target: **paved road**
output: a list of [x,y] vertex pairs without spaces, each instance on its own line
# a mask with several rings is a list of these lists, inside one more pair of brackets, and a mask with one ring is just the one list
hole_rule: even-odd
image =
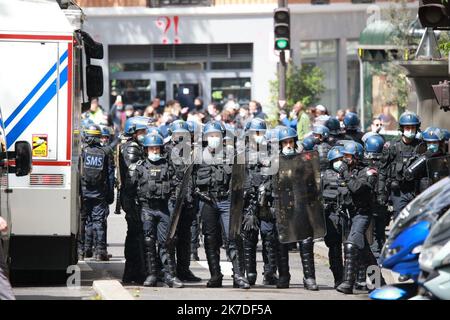
[[[188,284],[182,289],[174,289],[161,286],[154,288],[147,288],[139,286],[125,286],[137,300],[171,299],[190,300],[207,299],[222,300],[237,299],[241,300],[264,299],[274,300],[279,299],[285,300],[292,299],[317,299],[321,300],[336,299],[367,299],[367,295],[344,295],[337,292],[333,289],[333,280],[328,263],[323,257],[316,255],[316,276],[320,291],[316,292],[307,291],[303,287],[300,257],[298,252],[291,252],[290,256],[291,276],[292,274],[291,288],[282,290],[275,287],[262,286],[262,256],[258,250],[258,277],[256,286],[249,290],[233,289],[231,275],[231,263],[226,261],[225,255],[222,251],[222,271],[225,275],[223,288],[210,289],[205,287],[209,274],[203,248],[199,248],[200,262],[191,262],[191,269],[195,274],[203,279],[202,283]],[[108,220],[108,250],[112,257],[111,261],[102,263],[88,260],[78,264],[81,271],[81,288],[70,289],[64,284],[56,285],[25,287],[15,287],[14,289],[17,299],[96,299],[96,295],[92,287],[93,280],[106,279],[121,279],[124,265],[123,246],[126,230],[124,215],[111,215]]]

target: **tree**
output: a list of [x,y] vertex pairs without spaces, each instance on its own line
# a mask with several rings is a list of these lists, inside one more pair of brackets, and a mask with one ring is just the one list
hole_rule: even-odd
[[[325,91],[324,80],[324,73],[320,68],[305,63],[301,68],[292,64],[288,65],[286,80],[286,94],[288,107],[292,107],[297,101],[301,101],[304,105],[309,105],[317,103],[320,99],[320,95]],[[272,104],[277,105],[278,95],[278,80],[274,80],[271,83]]]

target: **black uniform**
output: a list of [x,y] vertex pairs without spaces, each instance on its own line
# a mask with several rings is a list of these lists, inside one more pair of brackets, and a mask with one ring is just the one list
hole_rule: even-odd
[[[268,197],[266,197],[266,190],[268,177],[262,175],[261,171],[263,164],[256,159],[256,150],[250,153],[247,149],[248,158],[246,169],[246,179],[244,183],[244,208],[243,229],[241,233],[243,240],[245,268],[248,280],[251,285],[255,284],[257,276],[256,267],[256,252],[259,232],[261,236],[263,248],[264,272],[264,284],[273,285],[277,283],[276,274],[276,263],[277,236],[275,224],[275,220],[269,208]],[[251,161],[250,156],[255,156],[254,161]]]
[[[377,200],[380,191],[378,187],[379,179],[379,175],[377,175],[376,186],[373,194],[371,203],[373,216],[374,226],[374,241],[371,247],[372,251],[377,259],[378,258],[384,245],[386,238],[385,230],[387,225],[389,221],[389,213],[388,208],[386,203],[384,204],[379,203]],[[365,160],[366,165],[371,168],[375,168],[379,173],[381,166],[381,157],[376,156]]]
[[364,167],[348,168],[346,164],[343,164],[340,169],[341,179],[341,195],[343,206],[343,210],[347,213],[349,228],[344,245],[345,264],[344,267],[344,282],[339,285],[337,290],[346,293],[351,293],[355,284],[357,273],[364,273],[364,280],[367,266],[377,263],[375,258],[371,250],[366,236],[366,232],[369,226],[371,218],[371,198],[376,187],[377,173],[374,168]]
[[364,135],[364,133],[358,130],[355,130],[347,129],[344,136],[343,140],[352,140],[361,144],[362,145],[364,145],[362,138]]
[[378,192],[379,196],[378,202],[382,204],[387,202],[387,191],[390,190],[390,198],[393,204],[394,214],[394,218],[414,198],[419,190],[418,180],[414,180],[408,181],[405,177],[405,171],[420,155],[426,151],[426,145],[417,139],[412,140],[412,142],[406,145],[402,138],[400,138],[390,143],[389,147],[383,150],[383,156],[381,162],[381,168],[379,174]]
[[[191,175],[188,185],[188,189],[186,193],[186,197],[183,204],[181,213],[177,228],[177,242],[176,246],[177,266],[177,275],[180,280],[195,282],[201,281],[201,279],[197,277],[190,271],[191,241],[191,227],[198,211],[199,202],[197,198],[194,197],[194,191],[195,189],[194,180]],[[166,152],[169,162],[175,173],[175,178],[179,183],[183,180],[185,172],[188,166],[189,165],[176,161],[171,157],[175,154],[179,155],[181,161],[182,160],[183,154],[183,149],[179,146],[173,143],[165,145]]]
[[340,178],[339,173],[332,169],[327,169],[322,175],[322,192],[324,203],[325,215],[327,232],[324,239],[326,244],[329,249],[328,255],[329,259],[330,269],[334,275],[335,288],[342,282],[343,270],[342,247],[342,242],[344,225],[341,199],[340,198]]
[[166,158],[162,158],[154,162],[148,159],[142,160],[137,162],[135,175],[133,181],[137,189],[137,196],[140,208],[144,239],[144,254],[147,273],[147,278],[143,285],[156,286],[158,269],[157,256],[157,242],[159,246],[159,255],[164,267],[165,281],[169,286],[173,286],[182,287],[182,283],[176,278],[176,272],[175,249],[174,245],[166,243],[169,225],[170,225],[170,214],[169,207],[173,205],[176,200],[176,188],[177,184],[175,174]]
[[139,206],[137,200],[136,188],[132,180],[134,176],[136,167],[135,164],[140,160],[144,160],[144,153],[143,148],[133,139],[131,138],[120,146],[119,161],[121,181],[120,199],[122,208],[125,212],[125,218],[127,222],[127,233],[125,241],[125,250],[124,254],[126,259],[124,272],[123,281],[127,283],[132,282],[142,283],[145,279],[145,275],[143,255],[143,241],[142,224]]
[[320,168],[321,172],[324,172],[329,166],[329,162],[327,158],[328,152],[330,151],[331,147],[331,146],[328,142],[322,141],[324,142],[320,142],[314,146],[314,150],[318,151],[319,155],[320,163]]
[[204,236],[204,244],[211,277],[207,284],[208,287],[221,287],[223,277],[220,267],[220,247],[222,243],[222,234],[225,241],[225,245],[227,254],[231,261],[233,266],[233,287],[249,288],[250,287],[247,281],[244,277],[244,261],[242,255],[242,242],[239,238],[235,239],[229,239],[230,207],[230,185],[232,165],[225,162],[222,156],[217,153],[213,159],[206,148],[203,154],[203,162],[198,166],[195,182],[203,201],[203,206],[201,214],[202,220],[202,232]]
[[102,260],[107,260],[106,243],[106,219],[109,211],[108,204],[112,203],[114,199],[114,171],[112,154],[109,148],[102,147],[99,142],[93,141],[83,149],[80,165],[81,165],[81,193],[83,204],[83,209],[88,220],[92,221],[92,233],[94,238],[95,250],[97,257]]

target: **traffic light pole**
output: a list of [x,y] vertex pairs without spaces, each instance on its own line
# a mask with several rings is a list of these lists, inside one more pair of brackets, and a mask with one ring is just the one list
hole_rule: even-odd
[[[286,62],[285,51],[284,50],[280,50],[280,60],[278,64],[278,76],[279,82],[278,80],[279,85],[278,96],[278,107],[279,109],[283,109],[285,107],[286,103],[286,76],[287,66]],[[286,8],[287,6],[287,0],[278,0],[278,8]]]

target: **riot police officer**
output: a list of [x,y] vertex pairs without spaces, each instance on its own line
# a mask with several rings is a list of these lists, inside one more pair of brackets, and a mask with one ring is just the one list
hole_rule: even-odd
[[92,228],[94,237],[95,253],[95,258],[100,261],[109,261],[106,249],[106,219],[108,211],[108,204],[113,202],[114,198],[114,171],[112,168],[112,154],[100,144],[101,131],[99,125],[89,125],[84,131],[85,140],[86,146],[83,150],[80,163],[81,169],[81,193],[85,212],[88,219],[92,221]]
[[[376,187],[372,202],[374,226],[374,242],[371,247],[375,256],[378,257],[385,242],[385,232],[388,215],[388,209],[386,204],[381,204],[377,202],[378,187]],[[367,166],[376,168],[378,172],[380,170],[382,153],[385,142],[384,138],[381,135],[374,133],[365,140],[365,145],[364,160]],[[376,182],[378,185],[378,178]]]
[[370,223],[371,215],[370,200],[376,184],[376,178],[377,172],[375,168],[358,166],[358,162],[362,160],[363,155],[357,150],[363,147],[352,141],[345,144],[343,151],[344,156],[343,161],[339,169],[340,179],[342,180],[340,184],[342,188],[340,194],[342,200],[343,208],[347,215],[349,227],[346,233],[346,239],[344,243],[344,273],[343,282],[337,287],[337,291],[347,294],[353,293],[353,289],[364,290],[366,284],[355,283],[357,274],[363,269],[365,279],[365,271],[369,265],[377,263],[370,248],[366,236],[366,232]]
[[249,290],[250,286],[244,275],[242,244],[238,236],[233,240],[229,237],[230,209],[230,185],[232,166],[225,161],[223,152],[224,144],[222,138],[225,133],[220,122],[216,121],[212,121],[205,124],[203,131],[203,138],[207,140],[207,145],[203,152],[202,162],[198,167],[196,175],[196,185],[198,189],[197,193],[203,203],[203,208],[201,213],[202,221],[202,232],[204,236],[205,251],[211,276],[210,280],[207,283],[207,287],[221,287],[223,276],[221,272],[220,261],[221,231],[223,231],[227,253],[233,265],[233,286]]
[[263,245],[264,271],[264,278],[263,283],[267,285],[275,285],[277,281],[276,274],[276,246],[275,222],[268,208],[268,203],[263,199],[266,195],[265,185],[267,178],[263,176],[262,172],[263,162],[267,162],[267,143],[265,136],[267,126],[264,120],[256,118],[250,121],[246,129],[246,133],[248,137],[248,143],[246,149],[246,179],[244,182],[244,215],[241,235],[243,239],[245,268],[248,280],[251,285],[255,284],[257,276],[256,267],[256,253],[259,231],[261,232],[261,237]]
[[[193,218],[191,226],[191,261],[199,261],[200,259],[198,255],[198,249],[200,246],[200,214],[202,206],[199,206],[204,204],[200,202],[197,197],[194,197],[195,204],[196,210],[195,215]],[[201,130],[200,125],[193,121],[186,121],[191,138],[192,143],[194,152],[194,156],[196,155],[196,151],[199,146],[201,151]]]
[[390,189],[390,199],[393,203],[394,217],[414,198],[418,190],[417,180],[408,181],[405,177],[405,171],[418,157],[426,151],[426,147],[416,136],[421,124],[419,118],[416,114],[409,112],[404,112],[399,119],[399,129],[402,134],[400,138],[395,140],[390,143],[389,147],[383,150],[383,156],[381,162],[381,168],[379,173],[378,192],[378,203],[385,204],[387,200]]
[[360,122],[359,118],[356,113],[351,112],[347,112],[345,116],[343,122],[344,123],[345,133],[344,140],[352,140],[361,144],[363,144],[362,139],[362,138],[364,134],[360,130]]
[[317,125],[313,127],[313,136],[315,140],[315,143],[314,150],[318,151],[320,159],[320,165],[321,171],[325,171],[329,166],[329,163],[327,157],[328,153],[331,148],[331,147],[328,143],[329,134],[329,130],[326,126],[322,125]]
[[310,151],[314,150],[316,139],[315,141],[314,137],[305,137],[301,143],[304,151]]
[[133,181],[136,186],[143,227],[144,243],[144,253],[147,276],[143,286],[157,286],[157,243],[158,241],[160,258],[164,267],[164,282],[170,287],[182,288],[184,285],[176,276],[175,247],[173,243],[167,243],[167,237],[170,221],[169,202],[173,204],[175,195],[176,185],[175,173],[172,169],[167,159],[163,154],[163,139],[160,135],[154,134],[147,134],[144,139],[143,144],[147,157],[145,160],[140,160],[135,164],[136,170]]
[[143,255],[143,242],[142,223],[137,199],[136,188],[132,180],[135,173],[135,164],[140,160],[145,159],[142,144],[147,131],[148,118],[142,117],[133,117],[126,120],[124,130],[124,134],[128,140],[119,146],[119,171],[121,184],[119,189],[121,206],[125,213],[125,218],[127,222],[127,233],[125,241],[125,266],[123,278],[123,282],[128,283],[134,282],[138,283],[142,283],[145,278],[144,262]]
[[342,283],[343,273],[342,244],[343,217],[341,210],[342,210],[339,195],[339,190],[340,186],[339,181],[339,172],[343,159],[342,146],[334,146],[328,153],[327,158],[329,162],[329,166],[322,176],[322,192],[324,203],[327,233],[324,239],[326,245],[329,249],[328,253],[330,268],[334,277],[335,289]]
[[329,129],[329,133],[328,144],[331,146],[335,146],[337,141],[345,139],[345,135],[342,131],[339,120],[333,117],[331,117],[325,122],[325,126]]
[[[194,192],[195,188],[193,179],[191,178],[188,184],[185,200],[182,209],[177,228],[177,243],[176,247],[177,265],[177,276],[181,281],[192,282],[198,282],[202,279],[195,276],[189,268],[190,264],[191,248],[191,226],[198,209],[198,203],[194,196]],[[169,126],[169,131],[171,135],[171,142],[166,145],[166,152],[168,156],[168,161],[175,171],[177,180],[182,181],[188,165],[192,162],[191,154],[192,149],[191,136],[187,123],[183,120],[176,120]]]
[[[306,290],[318,290],[315,277],[315,272],[313,246],[313,240],[311,236],[299,242],[300,252],[303,269],[303,283]],[[289,260],[289,244],[285,243],[279,243],[279,247],[277,259],[278,263],[279,280],[276,288],[288,288],[290,283]],[[278,141],[280,145],[280,157],[284,157],[288,158],[297,154],[296,146],[296,142],[298,138],[297,133],[294,129],[285,127],[287,128],[280,128]],[[272,197],[274,198],[273,203],[274,203],[273,210],[278,210],[279,195],[275,192],[276,188],[274,184],[277,178],[272,177]],[[276,212],[275,212],[274,216],[278,216]]]
[[423,154],[405,170],[405,180],[410,181],[416,180],[419,181],[419,192],[422,192],[434,183],[449,175],[449,157],[446,157],[444,149],[445,145],[445,137],[444,133],[440,128],[434,127],[427,127],[422,134],[422,140],[426,143],[427,151]]

